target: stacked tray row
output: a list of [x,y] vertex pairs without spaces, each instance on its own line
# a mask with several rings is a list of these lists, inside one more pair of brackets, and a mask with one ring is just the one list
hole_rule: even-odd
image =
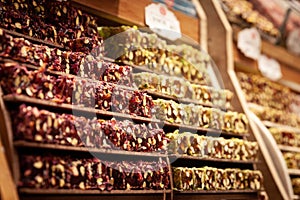
[[244,189],[261,190],[263,182],[263,178],[261,172],[256,170],[249,170],[233,169],[229,168],[225,169],[221,169],[210,167],[195,168],[195,167],[191,168],[183,167],[177,167],[172,169],[173,171],[174,187],[178,190],[246,190]]
[[43,156],[27,155],[20,156],[21,174],[21,180],[19,184],[20,187],[26,187],[44,189],[48,188],[65,189],[99,190],[103,191],[120,190],[149,189],[156,189],[160,190],[170,188],[169,169],[167,163],[160,158],[157,162],[137,161],[107,161],[96,158],[91,158],[77,159],[72,157],[48,155]]

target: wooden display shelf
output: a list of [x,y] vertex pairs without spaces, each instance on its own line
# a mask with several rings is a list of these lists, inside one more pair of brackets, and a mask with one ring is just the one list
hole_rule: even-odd
[[[146,72],[155,74],[160,75],[164,75],[169,76],[168,74],[160,72],[158,72],[154,70],[150,69],[146,66],[142,66],[141,64],[141,66],[130,64],[126,62],[119,62],[117,61],[118,64],[122,64],[132,66],[134,70],[135,69],[137,71],[142,72]],[[113,61],[110,62],[116,62],[112,59],[108,59]],[[106,58],[105,60],[107,60]]]
[[251,108],[262,110],[264,109],[264,107],[260,105],[255,103],[247,102],[248,107]]
[[300,93],[300,84],[298,83],[296,83],[292,81],[286,80],[282,80],[282,79],[278,81],[279,83],[285,86],[290,88],[293,92]]
[[157,98],[161,98],[175,101],[181,103],[186,103],[191,104],[200,105],[205,107],[216,108],[223,110],[228,110],[224,108],[219,106],[215,106],[211,103],[203,103],[198,100],[185,98],[177,97],[166,94],[160,93],[162,92],[157,92],[150,89],[145,89],[141,90],[144,91],[150,95]]
[[[97,1],[91,0],[71,0],[79,5],[82,9],[94,14],[122,23],[125,23],[131,25],[136,24],[144,27],[143,9],[145,5],[151,3],[151,1],[138,1],[133,4],[130,2],[123,0],[113,0],[109,2],[101,0]],[[38,105],[44,108],[50,107],[63,110],[61,112],[74,110],[106,116],[114,116],[126,119],[133,119],[145,122],[154,122],[159,123],[159,121],[157,120],[117,113],[102,111],[96,109],[70,105],[68,104],[59,104],[52,102],[37,99],[33,99],[25,96],[6,95],[2,97],[7,104],[14,105],[17,103],[26,103]],[[90,195],[97,195],[101,194],[109,196],[109,194],[116,195],[111,197],[113,198],[121,195],[142,194],[164,194],[164,200],[165,198],[165,193],[170,193],[172,200],[173,198],[173,190],[159,190],[161,191],[152,190],[146,191],[132,190],[128,191],[124,190],[118,190],[109,192],[73,190],[47,189],[48,190],[38,189],[20,188],[19,193],[28,195],[29,198],[39,195],[41,196],[48,195],[49,199],[53,196],[57,195],[57,198],[62,198],[63,195],[74,195],[72,198],[75,200],[75,194],[77,199]],[[248,199],[249,195],[253,200],[258,191],[248,191],[246,192],[230,190],[228,191],[207,191],[190,193],[180,192],[176,194],[184,194],[193,195],[192,199],[199,198],[199,195],[205,199],[215,199],[219,198],[234,199]],[[176,15],[181,22],[181,26],[184,26],[183,33],[187,34],[199,41],[199,31],[195,31],[196,26],[198,30],[198,26],[199,20],[192,20],[188,17],[183,20],[182,14],[175,12]],[[173,124],[166,122],[165,124],[170,127],[207,132],[211,132],[212,135],[218,136],[223,135],[225,136],[240,137],[250,136],[250,134],[245,134],[241,135],[239,134],[222,132],[219,134],[220,130],[208,129],[183,125]],[[7,129],[10,129],[9,136],[9,145],[13,145],[12,140],[12,128],[10,123]],[[239,112],[242,112],[239,102],[236,99],[233,104]],[[6,121],[10,119],[6,106],[2,108],[7,112]],[[173,188],[172,173],[170,177],[171,183],[171,188]],[[18,163],[14,163],[14,168],[19,169]],[[226,88],[232,89],[232,86],[228,87],[228,83],[226,78]],[[170,170],[172,166],[168,163]],[[18,177],[18,172],[15,172],[16,176]],[[181,199],[176,197],[173,199]]]
[[259,161],[247,160],[240,160],[224,159],[216,158],[202,157],[183,155],[171,154],[167,155],[166,153],[146,152],[137,152],[121,150],[114,150],[104,149],[85,147],[78,147],[55,144],[40,143],[23,141],[14,141],[14,146],[18,148],[30,148],[41,149],[58,150],[69,151],[82,152],[86,152],[98,154],[107,154],[116,155],[114,154],[121,155],[129,156],[148,157],[174,157],[177,159],[184,159],[195,160],[208,161],[226,163],[247,164],[259,163],[257,162]]
[[[140,91],[143,91],[154,97],[177,101],[181,103],[190,103],[198,105],[201,105],[205,107],[212,107],[217,108],[223,110],[228,110],[224,108],[219,106],[215,106],[211,103],[201,103],[200,101],[192,99],[177,97],[166,94],[165,94],[148,89],[144,89]],[[57,76],[66,76],[75,78],[81,80],[88,80],[96,83],[98,82],[102,82],[94,79],[86,78],[78,76],[72,74],[68,74],[63,72],[55,71],[47,69],[45,72],[52,75]],[[0,56],[0,61],[7,62],[14,62],[27,67],[28,68],[33,70],[37,70],[41,68],[41,67],[19,61],[13,60],[9,58],[4,58]],[[117,87],[131,91],[138,90],[138,88],[123,86],[125,85],[117,85],[113,83],[107,82],[107,83]],[[108,58],[104,58],[102,59],[108,62],[114,62],[114,60]],[[150,72],[153,73],[152,70],[149,69]],[[144,66],[142,70],[145,70]],[[134,68],[137,66],[133,66]]]
[[298,175],[299,177],[300,173],[300,169],[288,169],[288,173],[291,175]]
[[[265,126],[270,127],[277,127],[284,128],[290,130],[294,130],[292,131],[299,132],[300,134],[300,129],[298,128],[297,128],[290,126],[286,125],[273,122],[264,120],[265,121],[261,121],[263,122]],[[247,102],[247,105],[250,110],[253,109],[261,111],[264,111],[267,107],[262,106],[255,103]],[[272,108],[271,109],[277,110],[279,109]],[[288,112],[287,113],[288,115]]]
[[7,33],[13,36],[17,37],[24,38],[33,42],[34,43],[40,44],[48,46],[55,47],[53,48],[65,49],[63,46],[56,43],[50,42],[43,40],[32,37],[31,36],[20,33],[13,31],[5,29],[0,27],[0,29],[4,30]]
[[130,119],[142,122],[162,123],[166,126],[198,131],[205,132],[209,133],[209,135],[214,136],[225,136],[242,137],[246,137],[249,135],[247,134],[238,134],[226,132],[219,130],[215,129],[205,128],[195,126],[191,126],[180,124],[176,124],[168,122],[162,122],[159,120],[152,118],[148,118],[131,115],[120,113],[108,111],[105,111],[92,108],[88,108],[81,106],[74,105],[62,103],[61,104],[51,101],[44,100],[32,98],[28,97],[24,95],[18,95],[11,94],[3,96],[3,100],[7,102],[11,102],[28,103],[43,106],[54,108],[59,108],[64,110],[80,112],[85,113],[92,113],[97,114],[102,116],[113,117],[118,117],[126,119]]
[[[234,92],[234,97],[232,103],[236,111],[245,113],[249,119],[252,112],[250,111],[235,72],[235,64],[233,32],[232,28],[218,0],[201,0],[200,2],[207,15],[208,25],[208,52],[214,60],[221,74],[226,89],[228,89]],[[250,132],[249,140],[254,140],[258,142],[260,149],[259,156],[260,164],[254,164],[255,169],[261,170],[264,176],[264,187],[270,199],[290,199],[290,195],[286,189],[286,185],[281,178],[276,168],[271,155],[267,146],[264,142],[264,139],[255,123],[251,120],[249,120],[250,128],[249,134]]]
[[268,42],[263,40],[262,43],[262,53],[263,53],[275,59],[289,67],[290,67],[294,70],[296,70],[299,74],[300,72],[300,64],[299,66],[300,61],[300,57],[296,56],[289,52],[284,48],[280,46],[276,46]]
[[55,144],[38,143],[34,142],[20,141],[14,141],[14,146],[18,148],[31,148],[42,149],[59,150],[68,151],[81,152],[85,152],[97,154],[123,155],[128,156],[136,156],[141,157],[139,156],[148,157],[167,157],[167,154],[152,152],[137,152],[121,150],[99,149],[101,148],[80,147],[70,146]]
[[[0,178],[0,199],[7,200],[18,200],[19,198],[18,196],[16,187],[10,170],[9,167],[5,154],[5,149],[3,145],[2,146],[2,141],[0,137],[0,167],[1,171]],[[1,101],[0,103],[1,105]]]
[[[279,128],[279,129],[292,131],[298,133],[300,133],[300,128],[298,128],[286,125],[273,122],[264,120],[262,122],[265,126],[270,128],[273,127]],[[251,109],[252,109],[261,110],[259,111],[264,111],[265,107],[254,103],[247,102],[247,104],[251,111]],[[274,110],[276,110],[275,108]]]
[[[146,72],[159,75],[163,75],[167,77],[171,77],[171,75],[164,72],[160,72],[149,68],[145,65],[138,65],[132,64],[128,62],[124,61],[120,61],[112,59],[113,58],[104,57],[103,60],[110,62],[114,62],[121,65],[127,65],[131,66],[135,71],[136,69],[136,72]],[[200,84],[191,80],[188,80],[189,83],[198,85]],[[176,76],[174,77],[180,78],[180,76]],[[185,79],[184,77],[181,78]],[[211,85],[210,87],[212,87]]]
[[182,191],[174,190],[174,193],[185,194],[229,194],[229,193],[233,194],[240,193],[257,193],[260,191],[258,190],[199,190],[195,191],[197,190]]
[[229,163],[244,164],[249,164],[258,163],[258,161],[248,160],[237,160],[229,159],[213,158],[205,157],[195,156],[183,155],[173,154],[169,154],[168,157],[174,157],[178,159],[196,160],[203,161],[209,161],[225,163]]
[[275,140],[273,136],[269,130],[263,123],[254,113],[250,112],[250,119],[254,122],[256,126],[255,126],[258,130],[263,142],[265,146],[262,148],[267,148],[265,153],[268,152],[270,156],[269,161],[268,160],[270,166],[269,167],[273,172],[273,177],[277,179],[276,182],[278,185],[278,187],[283,187],[281,193],[283,197],[281,198],[286,199],[292,199],[293,191],[290,175],[285,161],[281,151],[278,147],[278,145]]
[[[268,41],[262,40],[261,43],[261,52],[266,55],[277,60],[282,64],[285,65],[282,67],[289,67],[294,70],[298,71],[298,74],[300,71],[300,67],[298,64],[300,61],[300,57],[293,54],[289,52],[286,48],[272,44]],[[249,67],[253,68],[253,72],[259,73],[257,65],[257,62],[252,59],[245,57],[238,49],[236,45],[234,45],[234,56],[236,64],[242,64],[239,66],[244,67]],[[234,25],[232,31],[233,29],[233,38],[235,43],[237,42],[237,38],[238,32],[242,30],[241,28],[235,25]]]
[[126,195],[131,194],[159,194],[170,193],[173,191],[171,190],[113,190],[109,191],[91,190],[71,189],[45,189],[27,188],[19,188],[19,192],[25,194],[42,194],[46,195],[57,194],[63,195],[64,194],[68,194],[87,195],[102,195],[100,194],[107,195],[115,195],[117,194],[122,195],[122,194]]
[[3,100],[7,102],[12,102],[27,103],[44,106],[54,108],[59,108],[64,110],[80,112],[85,113],[92,113],[97,114],[103,116],[114,117],[118,117],[122,118],[135,120],[143,122],[149,122],[160,123],[160,121],[152,118],[141,117],[132,115],[114,112],[108,111],[99,110],[97,109],[74,105],[62,103],[58,103],[51,101],[44,100],[32,98],[22,95],[16,95],[11,94],[3,96]]
[[295,194],[291,197],[295,200],[296,200],[300,199],[300,196]]
[[[300,57],[296,56],[289,52],[284,48],[280,46],[277,46],[266,41],[262,40],[261,47],[261,52],[269,57],[276,59],[280,64],[281,65],[281,69],[283,76],[281,80],[283,81],[287,80],[300,84],[300,81],[298,77],[300,72],[300,67],[299,65],[300,61]],[[237,33],[242,29],[235,27],[233,29],[234,34],[234,39],[235,41],[233,45],[234,61],[235,67],[237,71],[241,71],[253,73],[258,74],[260,74],[258,67],[257,61],[251,59],[244,56],[241,51],[237,48],[236,43]],[[289,83],[286,86],[290,87]]]
[[[219,106],[215,106],[211,103],[203,103],[198,100],[185,98],[177,97],[166,94],[160,93],[162,92],[157,92],[150,89],[143,89],[140,91],[143,91],[154,97],[177,101],[177,102],[182,103],[186,103],[190,104],[201,105],[205,107],[211,107],[219,109],[226,111],[227,109],[223,107]],[[98,82],[102,82],[94,79],[86,78],[78,76],[71,74],[69,74],[62,72],[50,70],[47,69],[45,72],[52,75],[57,76],[66,76],[75,78],[81,80],[88,80],[96,83]],[[41,68],[39,67],[31,64],[25,63],[7,58],[0,57],[0,61],[7,62],[14,62],[27,67],[28,68],[33,70],[37,70]],[[125,85],[117,85],[113,83],[112,83],[107,82],[113,86],[117,86],[117,87],[131,91],[138,90],[138,88],[123,86]],[[110,62],[114,62],[112,59],[104,58],[105,61]],[[148,70],[153,73],[151,69]],[[144,66],[142,70],[145,70]],[[137,66],[133,66],[134,68]]]
[[[56,71],[47,69],[46,68],[45,73],[48,74],[55,76],[65,76],[73,78],[75,78],[78,80],[85,80],[90,81],[94,83],[99,83],[104,82],[111,85],[112,86],[128,90],[129,91],[134,91],[138,90],[138,88],[125,86],[126,85],[117,85],[114,83],[109,82],[101,81],[98,80],[85,77],[82,77],[71,74],[68,74],[64,72]],[[28,69],[37,70],[41,68],[41,67],[19,61],[8,58],[4,58],[0,56],[0,61],[7,62],[14,62],[19,64],[20,65],[27,67]]]
[[278,143],[278,147],[281,151],[285,151],[294,152],[300,153],[300,147],[289,146],[283,145],[279,145]]
[[164,122],[164,125],[167,126],[173,127],[185,130],[194,130],[204,132],[208,133],[207,134],[207,136],[217,137],[220,136],[229,136],[241,138],[242,137],[249,137],[249,134],[238,134],[229,132],[225,132],[217,129],[205,128],[203,128],[195,126],[186,125],[173,123],[168,122]]
[[[83,10],[109,20],[110,21],[116,22],[121,24],[134,25],[145,27],[145,10],[144,10],[146,6],[152,3],[152,0],[137,1],[133,3],[129,2],[125,0],[114,0],[110,1],[100,0],[96,1],[92,0],[72,0],[73,4]],[[200,42],[201,33],[204,31],[200,29],[200,23],[203,23],[199,19],[189,16],[177,11],[170,9],[175,15],[180,22],[180,26],[182,34],[184,34],[188,36],[194,40]],[[188,42],[190,39],[184,42]]]
[[[159,72],[151,69],[144,65],[137,65],[131,64],[127,62],[120,62],[113,59],[112,58],[104,57],[103,60],[111,62],[114,62],[121,65],[127,65],[131,66],[134,69],[136,69],[136,71],[141,72],[147,72],[159,75],[163,75],[169,77],[171,77],[171,75],[164,72]],[[199,83],[189,80],[187,81],[192,84],[200,85]],[[209,85],[208,85],[204,85],[206,86],[213,87]],[[180,78],[179,76],[174,76],[178,78],[178,77]],[[185,79],[184,77],[181,78]]]
[[296,133],[300,133],[300,129],[298,128],[296,128],[289,126],[281,124],[268,121],[263,121],[263,124],[267,127],[271,127],[269,128],[273,127],[278,128],[284,130],[288,130],[292,131]]
[[[53,43],[45,41],[45,40],[38,39],[27,35],[1,28],[0,29],[2,29],[9,34],[13,35],[11,36],[21,37],[25,38],[35,43],[42,45],[50,46],[56,48],[64,49],[64,47],[58,44]],[[129,65],[133,67],[135,69],[145,72],[154,73],[160,75],[164,75],[169,76],[169,75],[162,72],[154,72],[156,71],[150,69],[145,66],[139,66],[130,64],[125,62],[124,65]],[[14,60],[7,58],[0,57],[0,60],[18,63],[32,69],[39,69],[40,67],[32,65],[33,64],[24,63],[20,61]],[[214,107],[213,105],[209,103],[210,104],[201,103],[196,100],[184,99],[182,99],[182,101],[188,103],[192,103],[202,105],[208,107]],[[70,74],[67,74],[63,72],[48,70],[45,71],[54,75],[66,75],[72,77],[76,77],[84,79],[86,78],[84,78]],[[152,93],[154,95],[158,95],[165,98],[172,99],[176,99],[176,96],[175,98],[169,95],[160,94],[156,94]],[[106,57],[101,58],[105,61],[110,62],[116,62],[116,60]],[[219,109],[227,110],[226,109],[219,106],[216,106],[216,108],[221,108]],[[126,89],[133,90],[132,88],[128,87]],[[192,83],[197,84],[197,83],[190,81],[190,83]],[[122,86],[120,87],[124,87],[126,86]],[[118,63],[121,64],[123,63]],[[97,80],[92,80],[95,81]]]
[[[18,60],[14,60],[10,58],[2,57],[0,55],[0,61],[3,62],[13,62],[26,67],[29,69],[33,70],[37,70],[41,68],[41,66],[35,66],[35,65],[24,62]],[[48,69],[46,69],[45,72],[46,73],[56,76],[63,76],[74,77],[82,79],[86,79],[78,76],[76,76],[72,74],[68,74],[63,72],[50,70]],[[97,82],[97,80],[90,79],[93,81]]]

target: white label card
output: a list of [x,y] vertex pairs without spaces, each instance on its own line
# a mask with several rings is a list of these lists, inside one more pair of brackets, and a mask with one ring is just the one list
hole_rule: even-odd
[[256,60],[259,58],[261,51],[261,38],[259,33],[256,28],[250,28],[242,30],[238,33],[237,44],[237,46],[245,56],[253,59]]
[[145,21],[146,23],[152,31],[166,38],[171,40],[175,40],[181,38],[181,33],[180,24],[173,12],[170,11],[165,5],[161,4],[155,4],[153,3],[145,7]]
[[258,67],[261,73],[266,77],[274,81],[275,81],[279,80],[282,76],[282,74],[281,70],[280,65],[275,59],[271,58],[268,57],[262,54],[259,58],[258,61]]

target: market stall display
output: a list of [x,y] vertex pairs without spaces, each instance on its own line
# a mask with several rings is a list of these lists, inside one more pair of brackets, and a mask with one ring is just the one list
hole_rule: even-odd
[[[18,186],[20,197],[42,197],[49,194],[67,196],[73,193],[80,196],[109,195],[113,198],[124,194],[140,200],[140,194],[151,194],[176,199],[176,195],[185,195],[186,190],[173,194],[173,190],[181,190],[186,178],[196,182],[198,186],[189,188],[197,195],[208,195],[221,192],[229,196],[255,198],[259,192],[264,189],[261,171],[254,170],[259,149],[256,142],[248,141],[247,137],[251,134],[246,114],[234,110],[236,105],[231,102],[235,97],[230,89],[215,88],[209,71],[212,61],[209,55],[198,48],[185,44],[174,44],[161,38],[155,34],[137,31],[135,26],[105,27],[101,26],[101,19],[73,5],[72,1],[52,2],[41,1],[1,1],[0,44],[1,108],[5,119],[6,137],[8,152],[8,158],[11,162],[12,173]],[[119,58],[109,57],[110,49],[104,41],[108,37],[125,31],[125,41],[116,41],[125,51]],[[216,166],[212,167],[182,168],[194,174],[192,178],[183,176],[175,162],[185,165],[183,160],[192,161],[194,156],[200,163]],[[174,129],[187,130],[194,133],[172,133]],[[173,160],[175,152],[182,152],[178,159]],[[132,40],[138,49],[130,49]],[[227,179],[234,176],[238,182]],[[212,172],[217,174],[211,180]]]

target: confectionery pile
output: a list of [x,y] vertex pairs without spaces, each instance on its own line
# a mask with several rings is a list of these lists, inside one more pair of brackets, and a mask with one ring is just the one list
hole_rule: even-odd
[[23,155],[20,160],[21,168],[21,176],[23,181],[19,185],[25,187],[45,189],[49,188],[72,189],[109,191],[114,190],[130,190],[153,189],[166,189],[170,188],[169,169],[167,163],[161,159],[156,162],[134,161],[115,161],[104,161],[97,158],[75,159],[71,157],[53,156],[41,156]]
[[282,153],[285,160],[288,168],[291,169],[299,169],[300,167],[300,153],[290,152],[284,152]]
[[296,147],[300,147],[300,136],[298,131],[297,133],[297,131],[285,128],[286,129],[282,128],[270,127],[272,128],[269,128],[270,133],[272,134],[277,144],[289,146]]
[[69,1],[65,1],[29,0],[20,1],[18,0],[8,1],[2,0],[0,3],[2,9],[0,20],[0,26],[3,28],[27,35],[36,38],[50,42],[60,44],[69,48],[74,45],[69,45],[69,40],[87,37],[88,38],[94,38],[98,42],[102,43],[99,37],[97,37],[97,19],[91,15],[84,13],[79,9],[72,6]]
[[106,52],[105,50],[106,55],[126,64],[133,64],[139,66],[144,66],[156,73],[160,73],[178,77],[182,77],[189,81],[202,85],[211,85],[211,80],[207,71],[211,60],[208,54],[204,52],[187,45],[169,45],[166,41],[161,39],[156,35],[143,33],[135,27],[121,26],[123,27],[99,27],[98,32],[104,39],[108,38],[108,42],[106,39],[103,47],[110,46]]
[[240,25],[245,27],[252,26],[256,27],[262,33],[268,36],[274,37],[276,38],[280,36],[280,33],[278,28],[268,19],[255,9],[252,3],[246,0],[221,0],[225,12],[229,20],[233,23],[237,23]]
[[239,79],[240,84],[248,102],[254,103],[262,106],[271,108],[279,110],[292,111],[290,107],[296,100],[296,96],[289,88],[282,85],[278,83],[272,81],[260,75],[250,74],[245,73],[241,72],[238,72],[237,75]]
[[229,168],[225,169],[221,169],[210,167],[194,168],[179,167],[171,169],[173,170],[174,187],[178,190],[235,190],[248,189],[259,190],[262,188],[263,178],[261,172],[256,170],[249,170],[231,169]]
[[292,178],[292,183],[293,189],[295,194],[300,194],[300,178]]
[[212,105],[227,109],[231,109],[231,101],[233,97],[233,93],[228,90],[217,90],[212,87],[195,84],[193,84],[186,80],[182,78],[175,77],[163,75],[159,75],[151,73],[145,72],[137,73],[133,74],[133,78],[136,85],[139,89],[144,89],[153,91],[173,96],[179,98],[194,100],[194,102],[198,103],[212,106]]
[[177,129],[175,132],[166,134],[166,136],[169,140],[168,149],[169,153],[180,155],[188,155],[197,157],[218,158],[236,160],[257,160],[258,146],[256,142],[246,141],[238,138],[226,139],[222,137],[212,137],[194,134],[187,132],[180,133]]
[[289,89],[289,88],[267,79],[259,75],[250,74],[239,72],[237,75],[239,79],[240,84],[248,102],[259,106],[251,106],[251,110],[263,121],[268,121],[297,128],[300,127],[300,118],[298,114],[294,110],[292,106],[298,103],[297,95]]
[[[163,194],[167,191],[204,190],[247,190],[255,192],[263,189],[263,175],[252,164],[258,160],[258,142],[248,141],[246,137],[249,133],[249,123],[245,114],[235,111],[231,102],[234,96],[232,91],[225,89],[216,89],[210,76],[212,64],[210,56],[198,48],[189,45],[172,43],[146,31],[140,30],[135,26],[103,27],[100,19],[73,5],[71,1],[27,0],[0,1],[0,92],[4,99],[12,130],[11,141],[19,158],[15,168],[19,170],[18,183],[19,189],[68,190],[95,190],[110,192],[117,190],[145,190]],[[203,167],[193,168],[173,166],[169,159],[173,156],[209,160],[219,167]],[[276,35],[275,30],[268,30],[263,27],[261,29]],[[210,133],[220,134],[215,137],[204,135]],[[118,160],[121,154],[125,160]]]
[[204,107],[200,105],[188,104],[184,104],[178,103],[172,100],[156,99],[158,100],[153,100],[154,106],[154,114],[156,118],[165,121],[177,124],[181,124],[194,126],[198,126],[206,128],[211,128],[227,132],[231,132],[239,134],[244,134],[248,132],[248,120],[245,114],[231,111],[227,111],[225,112],[219,109],[214,108]]
[[294,189],[294,194],[299,194],[299,179],[297,173],[290,173],[289,170],[300,170],[300,156],[299,151],[300,139],[299,135],[300,121],[300,116],[297,108],[299,104],[299,98],[297,94],[289,88],[259,75],[240,72],[237,75],[239,79],[241,87],[251,110],[263,123],[268,129],[275,141],[279,145],[278,147],[282,154],[283,159],[285,160],[287,171],[291,177],[291,181]]
[[92,148],[124,150],[129,151],[137,151],[150,152],[155,151],[160,152],[164,152],[166,149],[168,141],[163,130],[156,123],[148,124],[136,124],[128,120],[120,121],[113,118],[109,120],[106,120],[94,118],[90,119],[82,116],[75,116],[71,114],[60,114],[44,110],[40,110],[36,107],[27,106],[23,103],[17,112],[13,113],[12,115],[14,127],[15,140],[23,140],[27,141],[51,144],[56,144],[81,147],[83,146]]

